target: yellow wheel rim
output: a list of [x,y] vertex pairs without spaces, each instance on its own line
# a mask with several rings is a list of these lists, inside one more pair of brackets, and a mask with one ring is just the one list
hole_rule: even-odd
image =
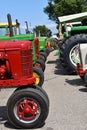
[[36,84],[39,84],[40,80],[40,77],[37,73],[33,72],[33,76],[37,77],[36,78]]

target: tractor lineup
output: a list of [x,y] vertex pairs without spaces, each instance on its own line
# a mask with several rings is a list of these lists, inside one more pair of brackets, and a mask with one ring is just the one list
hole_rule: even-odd
[[27,129],[42,127],[49,113],[49,104],[50,106],[48,94],[46,92],[42,87],[44,82],[44,70],[45,72],[47,58],[49,55],[53,50],[57,50],[58,57],[61,62],[61,64],[65,69],[69,75],[74,74],[79,75],[81,78],[86,84],[87,86],[87,25],[86,25],[82,22],[84,18],[87,18],[87,12],[84,13],[74,14],[73,15],[58,17],[59,21],[59,38],[57,41],[55,38],[43,36],[36,37],[34,33],[29,33],[28,25],[26,21],[26,34],[21,34],[20,25],[20,24],[17,19],[13,22],[10,14],[7,14],[7,18],[8,22],[2,23],[0,25],[0,29],[4,29],[4,33],[2,36],[0,32],[0,88],[11,88],[15,87],[15,90],[9,98],[7,102],[7,111],[8,119],[13,126],[17,128]]
[[[28,30],[27,21],[26,24],[26,34],[21,34],[20,25],[20,24],[17,19],[14,23],[12,20],[10,14],[7,14],[7,18],[8,22],[0,23],[0,89],[5,88],[15,88],[15,90],[9,98],[7,102],[7,111],[8,119],[13,126],[17,128],[27,129],[32,128],[36,128],[41,127],[44,123],[48,115],[49,111],[49,99],[48,95],[42,87],[42,86],[44,82],[44,72],[46,67],[46,63],[47,57],[52,50],[56,43],[50,44],[50,40],[48,43],[48,39],[49,38],[40,36],[38,37],[35,36],[34,33],[29,33]],[[4,30],[4,33],[1,33],[1,30]]]
[[45,91],[41,88],[40,87],[42,86],[37,85],[36,82],[36,78],[37,77],[33,76],[33,67],[32,46],[32,42],[30,41],[26,41],[20,40],[18,41],[0,41],[0,87],[16,87],[16,89],[13,93],[8,100],[7,105],[7,112],[9,121],[16,127],[19,128],[33,128],[37,126],[38,127],[42,125],[47,117],[47,116],[49,112],[49,100],[47,95]]

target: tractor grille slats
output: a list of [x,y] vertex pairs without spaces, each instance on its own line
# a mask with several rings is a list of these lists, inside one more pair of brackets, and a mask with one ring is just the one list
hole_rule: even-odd
[[31,77],[33,72],[33,68],[32,59],[32,52],[28,50],[26,51],[21,51],[21,58],[22,70],[22,74],[23,76],[27,76]]

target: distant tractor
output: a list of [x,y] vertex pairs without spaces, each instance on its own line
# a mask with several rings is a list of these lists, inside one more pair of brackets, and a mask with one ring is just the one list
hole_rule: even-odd
[[[45,52],[46,54],[45,58],[46,57],[49,55],[50,51],[50,48],[49,50],[50,46],[47,42],[47,37],[43,36],[39,36],[38,39],[39,37],[39,52],[41,53]],[[46,61],[46,58],[45,59]]]
[[[60,55],[59,57],[63,67],[67,70],[68,74],[76,74],[76,68],[77,64],[79,61],[79,54],[78,45],[81,41],[81,38],[82,36],[83,38],[86,33],[87,35],[87,25],[83,25],[83,23],[81,22],[72,22],[74,21],[78,21],[79,19],[82,20],[85,18],[87,18],[87,12],[83,12],[85,13],[82,13],[70,15],[59,17],[59,19],[61,26],[59,27],[61,27],[60,31],[62,28],[62,23],[63,25],[64,30],[63,28],[63,30],[61,42],[59,46]],[[79,35],[77,34],[81,34],[81,37],[77,36]]]

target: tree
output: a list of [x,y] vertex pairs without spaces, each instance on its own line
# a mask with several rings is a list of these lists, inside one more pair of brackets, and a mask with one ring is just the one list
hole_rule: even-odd
[[36,34],[36,36],[40,36],[38,35],[42,36],[45,36],[50,37],[52,34],[51,30],[49,29],[44,25],[38,25],[40,26],[35,26],[37,27],[33,28],[33,30]]
[[56,22],[57,24],[58,22],[58,17],[60,16],[74,14],[83,12],[87,11],[87,0],[48,0],[48,5],[44,8],[44,12],[48,15],[49,19]]

